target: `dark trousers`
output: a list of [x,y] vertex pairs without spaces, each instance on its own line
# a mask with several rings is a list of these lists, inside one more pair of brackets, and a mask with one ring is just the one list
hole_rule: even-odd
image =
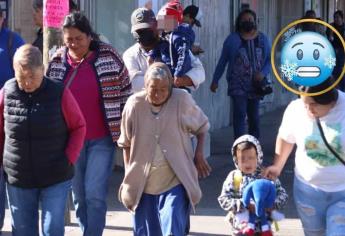
[[[259,138],[260,134],[259,125],[259,107],[260,99],[250,99],[246,96],[232,96],[233,112],[233,120],[234,140],[241,136],[245,134],[249,134]],[[248,122],[248,132],[246,132],[246,117]]]

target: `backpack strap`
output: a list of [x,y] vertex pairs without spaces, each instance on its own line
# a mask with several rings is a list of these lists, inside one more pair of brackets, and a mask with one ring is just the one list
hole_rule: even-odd
[[331,153],[345,166],[345,162],[340,155],[340,154],[337,153],[334,149],[328,142],[326,138],[322,127],[320,122],[319,118],[316,118],[317,127],[318,127],[320,134],[324,143]]

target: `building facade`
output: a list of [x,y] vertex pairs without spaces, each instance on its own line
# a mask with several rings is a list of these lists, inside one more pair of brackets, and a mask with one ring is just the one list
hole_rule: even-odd
[[[191,4],[198,5],[203,13],[203,18],[201,19],[202,27],[195,29],[196,33],[196,40],[206,52],[199,57],[204,65],[206,73],[206,82],[193,94],[200,106],[209,117],[212,129],[216,129],[231,124],[231,105],[229,97],[226,95],[227,89],[225,77],[220,81],[219,90],[216,94],[211,93],[209,89],[215,67],[220,55],[223,43],[228,34],[234,31],[234,26],[236,17],[242,8],[248,7],[257,12],[258,22],[259,29],[266,34],[272,42],[280,30],[289,23],[302,17],[305,11],[310,9],[314,9],[319,17],[329,22],[333,21],[333,12],[337,9],[345,9],[345,1],[341,0],[306,0],[302,1],[296,0],[283,1],[267,0],[181,0],[184,6]],[[167,1],[165,0],[75,0],[89,18],[97,32],[105,36],[109,41],[121,54],[134,43],[133,37],[130,33],[130,17],[133,10],[140,6],[150,6],[157,13],[158,9]],[[32,42],[35,36],[35,30],[32,19],[32,8],[28,0],[0,0],[8,4],[10,20],[9,25],[11,28],[20,33],[27,42]],[[288,103],[294,96],[284,88],[271,76],[274,83],[274,93],[265,97],[261,104],[261,111],[266,112]]]

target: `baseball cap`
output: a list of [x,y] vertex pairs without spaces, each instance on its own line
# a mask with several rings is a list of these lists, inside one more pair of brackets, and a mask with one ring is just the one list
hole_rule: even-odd
[[194,18],[195,24],[196,26],[201,27],[200,18],[201,20],[202,14],[201,10],[198,9],[200,8],[194,5],[190,5],[186,7],[183,12],[183,15],[187,15],[188,14],[193,20]]
[[136,30],[150,28],[157,22],[155,16],[154,12],[150,9],[144,8],[138,8],[132,13],[131,18],[131,26],[132,24],[131,31],[132,33],[136,31]]

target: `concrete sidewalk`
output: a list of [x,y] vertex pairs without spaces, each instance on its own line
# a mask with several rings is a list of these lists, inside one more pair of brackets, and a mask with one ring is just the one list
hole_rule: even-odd
[[[197,207],[196,213],[191,217],[191,231],[190,235],[195,236],[218,235],[216,236],[230,235],[230,228],[227,222],[224,221],[225,212],[218,206],[217,197],[221,190],[223,182],[229,171],[234,168],[230,155],[230,149],[233,141],[232,134],[232,128],[229,127],[211,132],[211,155],[209,162],[212,168],[212,174],[206,179],[200,181],[203,193],[203,199]],[[103,235],[108,236],[112,235],[123,236],[133,235],[131,225],[131,216],[121,204],[117,200],[117,191],[123,176],[123,171],[116,170],[111,178],[111,183],[109,187],[107,221],[107,225]],[[293,171],[293,158],[291,157],[286,166],[280,179],[289,194],[289,200],[284,212],[287,218],[279,223],[280,230],[274,234],[277,236],[297,236],[304,235],[294,205],[292,193]],[[262,116],[261,125],[261,141],[265,155],[265,163],[267,164],[273,159],[275,139],[284,109],[279,109]],[[66,227],[66,236],[78,236],[82,235],[75,218],[75,213],[73,210],[72,215],[72,224]],[[8,210],[7,209],[3,236],[10,235],[10,219]]]

